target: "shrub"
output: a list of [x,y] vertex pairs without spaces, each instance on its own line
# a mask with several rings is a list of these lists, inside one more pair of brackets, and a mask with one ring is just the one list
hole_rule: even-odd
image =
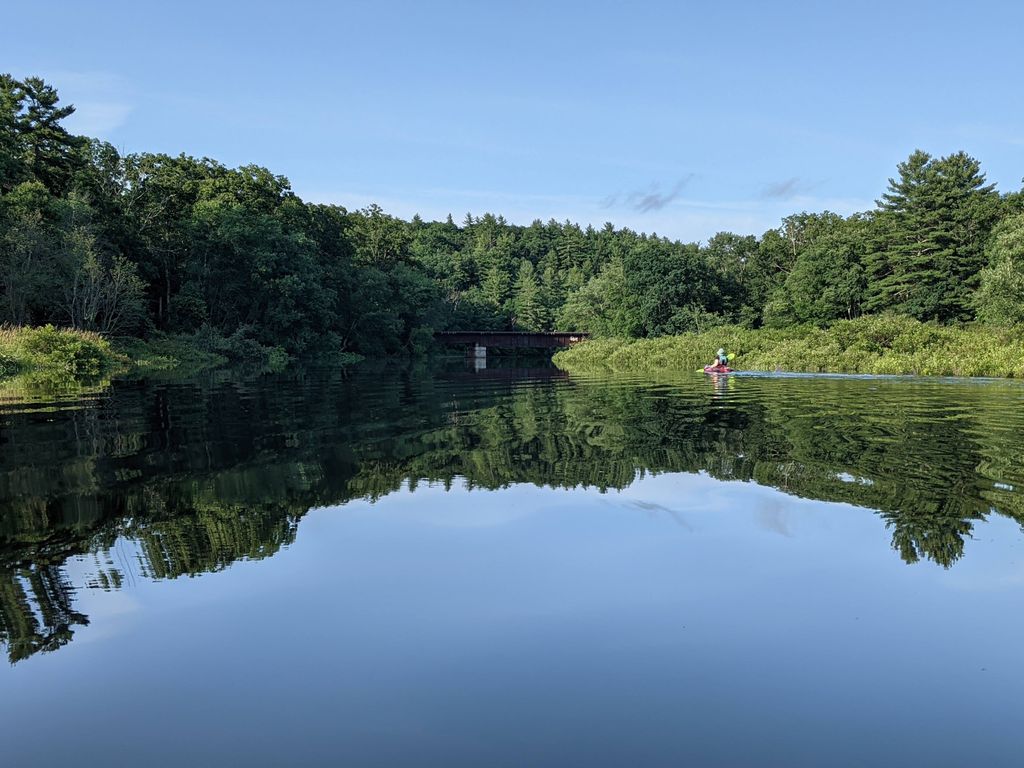
[[6,355],[19,363],[19,367],[27,369],[45,369],[61,372],[74,377],[97,376],[118,361],[118,357],[112,350],[108,342],[96,333],[56,328],[48,325],[40,328],[17,328],[5,329],[0,340],[0,346],[6,347]]

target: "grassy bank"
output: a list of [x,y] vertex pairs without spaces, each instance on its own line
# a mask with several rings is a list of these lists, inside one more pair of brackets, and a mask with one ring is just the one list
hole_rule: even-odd
[[[282,348],[264,346],[241,334],[226,338],[215,334],[202,332],[188,335],[159,335],[146,339],[122,339],[111,341],[95,333],[46,326],[42,327],[0,327],[0,396],[16,398],[22,396],[76,391],[92,388],[116,374],[169,377],[190,376],[200,371],[227,366],[258,372],[271,372],[283,370],[292,361]],[[360,359],[358,355],[340,354],[331,358],[332,363],[349,364]]]
[[936,376],[987,376],[1024,378],[1024,330],[973,325],[961,327],[940,327],[897,316],[879,316],[839,322],[826,329],[803,326],[781,330],[771,329],[752,330],[736,326],[726,326],[702,332],[642,340],[596,339],[556,353],[553,361],[564,370],[581,373],[607,371],[655,373],[690,372],[711,362],[719,346],[735,354],[734,367],[747,370],[881,374],[910,374]]
[[95,333],[44,326],[39,328],[21,327],[0,327],[0,379],[16,376],[31,376],[42,380],[51,379],[57,382],[94,379],[129,364],[128,358],[116,351],[107,340]]
[[[211,348],[213,344],[192,336],[162,336],[147,340],[135,339],[111,341],[93,332],[45,327],[0,327],[0,380],[8,391],[70,390],[91,385],[116,373],[191,373],[228,364],[232,358]],[[261,347],[249,351],[249,357],[258,365],[273,368],[284,367],[288,360]]]
[[[239,340],[233,337],[224,337],[200,332],[192,335],[164,335],[145,340],[133,339],[120,343],[119,348],[130,358],[134,372],[145,375],[176,376],[190,376],[197,372],[213,368],[230,367],[258,373],[281,372],[294,361],[282,348],[263,346],[249,339]],[[334,353],[323,357],[323,361],[336,365],[349,365],[364,359],[359,355],[348,353]]]

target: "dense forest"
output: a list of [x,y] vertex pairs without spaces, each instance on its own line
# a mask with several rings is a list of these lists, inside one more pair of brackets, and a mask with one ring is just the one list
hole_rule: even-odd
[[52,324],[125,337],[170,334],[218,340],[232,348],[281,347],[291,355],[343,351],[372,355],[422,349],[429,345],[433,330],[452,328],[572,329],[636,339],[736,323],[751,328],[828,323],[888,311],[925,321],[1012,324],[1024,321],[1024,193],[997,193],[975,159],[962,152],[939,158],[917,150],[900,166],[874,210],[845,217],[830,213],[797,213],[760,236],[719,233],[704,244],[686,243],[606,225],[598,229],[553,221],[517,226],[491,214],[454,221],[399,220],[375,206],[356,211],[305,203],[293,193],[286,178],[254,165],[231,169],[208,158],[142,153],[122,156],[110,143],[70,134],[62,124],[75,108],[61,104],[56,89],[39,78],[0,75],[0,321],[12,325]]

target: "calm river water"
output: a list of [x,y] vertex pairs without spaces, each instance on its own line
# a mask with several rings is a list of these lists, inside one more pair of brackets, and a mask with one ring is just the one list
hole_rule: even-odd
[[1024,746],[1020,712],[1024,683],[1024,386],[1014,383],[885,379],[685,376],[656,382],[618,378],[572,378],[551,369],[470,371],[365,366],[347,372],[309,371],[247,381],[216,377],[184,383],[123,382],[80,399],[0,405],[0,648],[10,663],[0,665],[0,753],[3,765],[708,766],[1021,765]]

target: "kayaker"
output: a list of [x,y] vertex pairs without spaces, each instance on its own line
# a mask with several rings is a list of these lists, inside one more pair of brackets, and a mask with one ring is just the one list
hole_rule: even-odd
[[712,366],[724,367],[728,367],[728,357],[724,348],[720,348],[717,353],[715,361]]

